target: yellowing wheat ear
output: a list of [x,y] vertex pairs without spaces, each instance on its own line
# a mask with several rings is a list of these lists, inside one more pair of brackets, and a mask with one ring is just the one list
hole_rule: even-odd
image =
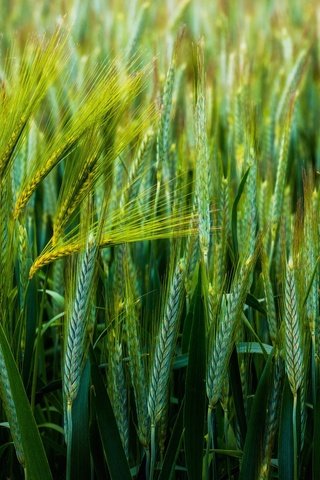
[[[14,153],[30,119],[37,111],[50,86],[54,83],[65,67],[68,56],[66,46],[68,35],[63,33],[61,28],[50,38],[30,38],[26,44],[21,58],[17,60],[14,54],[18,55],[18,52],[14,52],[14,47],[8,59],[8,80],[9,88],[5,95],[0,97],[1,105],[0,121],[3,126],[0,142],[0,179],[4,177],[8,170],[12,165]],[[16,71],[13,65],[9,65],[13,60],[20,61],[20,65],[18,69],[18,77],[11,77]],[[15,84],[14,88],[10,85],[11,81]]]

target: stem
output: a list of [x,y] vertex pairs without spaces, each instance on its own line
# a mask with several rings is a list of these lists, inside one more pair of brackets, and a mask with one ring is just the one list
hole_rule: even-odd
[[316,401],[317,380],[317,375],[315,361],[315,336],[313,333],[311,337],[312,341],[312,354],[311,358],[312,358],[311,364],[312,382],[312,395],[313,405],[315,405]]
[[208,428],[208,435],[206,452],[205,465],[206,479],[208,480],[209,476],[209,454],[211,438],[211,427],[212,415],[212,411],[209,404],[208,411],[208,416],[207,420]]
[[293,427],[293,444],[294,464],[294,480],[298,480],[298,461],[297,440],[297,427],[296,423],[297,407],[297,392],[295,392],[293,399],[293,411],[292,415]]
[[150,470],[150,452],[149,448],[147,448],[145,449],[146,459],[146,480],[149,480]]
[[215,454],[216,456],[215,449],[215,429],[216,423],[215,425],[216,419],[215,415],[216,411],[214,410],[212,411],[211,428],[211,438],[212,458],[212,480],[214,480],[217,476],[216,471]]
[[[229,444],[228,443],[227,439],[228,437],[228,411],[226,408],[224,411],[224,437],[225,445]],[[230,458],[231,457],[227,456],[227,468],[228,478],[232,477],[231,476],[231,471]]]
[[153,480],[154,471],[155,465],[156,452],[155,437],[156,429],[155,425],[151,425],[151,456],[150,473],[149,480]]
[[72,436],[72,407],[71,405],[67,405],[67,468],[66,479],[69,480],[71,479],[71,456]]
[[206,479],[208,480],[209,476],[209,467],[210,469],[209,460],[209,454],[210,448],[213,448],[213,424],[212,426],[213,416],[212,418],[213,412],[211,406],[209,406],[208,409],[207,422],[208,434],[206,451],[205,460],[205,465]]

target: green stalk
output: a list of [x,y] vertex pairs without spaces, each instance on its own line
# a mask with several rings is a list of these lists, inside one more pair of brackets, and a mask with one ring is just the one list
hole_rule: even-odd
[[156,455],[156,443],[155,445],[156,439],[156,427],[153,423],[153,425],[151,425],[151,457],[150,468],[150,472],[149,476],[147,480],[153,480],[154,474],[155,465]]
[[70,404],[71,405],[67,405],[67,421],[68,425],[67,436],[67,466],[66,479],[69,480],[71,479],[71,459],[72,439],[72,405]]
[[146,480],[149,480],[150,470],[150,449],[148,448],[145,449],[146,459]]
[[[206,451],[205,458],[205,472],[206,477],[204,477],[208,480],[209,478],[209,457],[210,449],[214,450],[213,424],[213,408],[209,406],[208,411],[207,420],[208,434]],[[214,477],[214,469],[212,469],[213,473],[213,479]],[[213,458],[214,456],[214,451],[213,453]]]
[[297,393],[295,393],[293,397],[293,411],[292,415],[293,427],[293,445],[294,465],[294,480],[298,480],[298,456],[297,435],[297,426],[296,422],[297,408]]

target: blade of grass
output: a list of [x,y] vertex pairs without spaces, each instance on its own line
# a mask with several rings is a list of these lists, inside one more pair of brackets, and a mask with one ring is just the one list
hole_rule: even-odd
[[86,480],[90,477],[90,456],[89,433],[89,417],[88,392],[90,380],[90,364],[88,360],[82,374],[80,382],[79,392],[72,407],[72,432],[71,455],[70,459],[71,463],[71,479]]
[[241,380],[239,368],[238,359],[236,348],[234,348],[230,360],[229,369],[230,379],[230,383],[236,414],[239,425],[240,431],[241,444],[241,448],[243,448],[245,442],[247,431],[247,424],[245,411],[243,399],[242,390]]
[[91,369],[92,382],[94,387],[93,403],[103,446],[105,455],[111,479],[114,480],[131,480],[131,476],[129,467],[121,441],[120,435],[107,391],[104,384],[92,351],[91,352],[91,360],[92,364]]
[[184,414],[185,438],[185,447],[186,461],[188,472],[188,478],[196,480],[202,477],[202,469],[204,445],[204,423],[206,403],[205,377],[206,363],[205,317],[204,310],[203,299],[201,295],[201,276],[200,274],[197,289],[195,293],[197,300],[194,307],[192,327],[189,348],[189,360],[187,369],[186,386],[186,396]]
[[25,466],[28,477],[33,480],[50,480],[52,477],[46,455],[40,435],[23,385],[22,380],[13,356],[7,338],[0,322],[0,346],[3,356],[9,380],[12,398],[14,402],[25,460]]
[[318,386],[316,394],[316,402],[314,406],[314,422],[313,443],[314,441],[313,450],[313,480],[320,478],[320,389]]
[[239,186],[238,189],[232,208],[232,237],[234,253],[235,261],[238,259],[238,246],[237,225],[237,217],[238,213],[237,209],[243,192],[250,169],[250,167],[249,167],[243,176]]
[[183,431],[183,424],[184,404],[184,400],[181,404],[170,438],[160,473],[158,479],[159,480],[169,480],[173,477],[175,470],[174,468],[179,451],[182,439]]
[[293,398],[288,381],[286,378],[282,399],[279,430],[278,449],[279,479],[280,480],[293,480],[293,475],[294,460],[293,455],[293,424],[292,420],[293,402]]
[[261,447],[263,436],[267,401],[270,385],[272,366],[272,356],[270,354],[257,387],[257,388],[254,398],[249,420],[242,461],[239,479],[242,480],[256,480],[260,464]]

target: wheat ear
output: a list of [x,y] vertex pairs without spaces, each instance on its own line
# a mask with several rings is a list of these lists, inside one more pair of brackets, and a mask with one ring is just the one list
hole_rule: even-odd
[[[84,256],[81,265],[80,272],[78,277],[75,297],[69,322],[67,327],[66,344],[64,359],[63,388],[66,406],[67,410],[71,409],[73,402],[77,395],[80,384],[80,380],[84,357],[84,347],[87,318],[88,297],[90,299],[90,291],[92,283],[96,245],[93,237],[90,235]],[[68,420],[66,426],[68,431]]]
[[174,273],[164,314],[161,322],[160,329],[156,345],[151,373],[151,379],[148,400],[148,410],[151,421],[151,425],[155,426],[160,419],[167,400],[168,386],[177,331],[179,316],[181,308],[184,288],[184,281],[185,267],[182,259],[178,264]]

